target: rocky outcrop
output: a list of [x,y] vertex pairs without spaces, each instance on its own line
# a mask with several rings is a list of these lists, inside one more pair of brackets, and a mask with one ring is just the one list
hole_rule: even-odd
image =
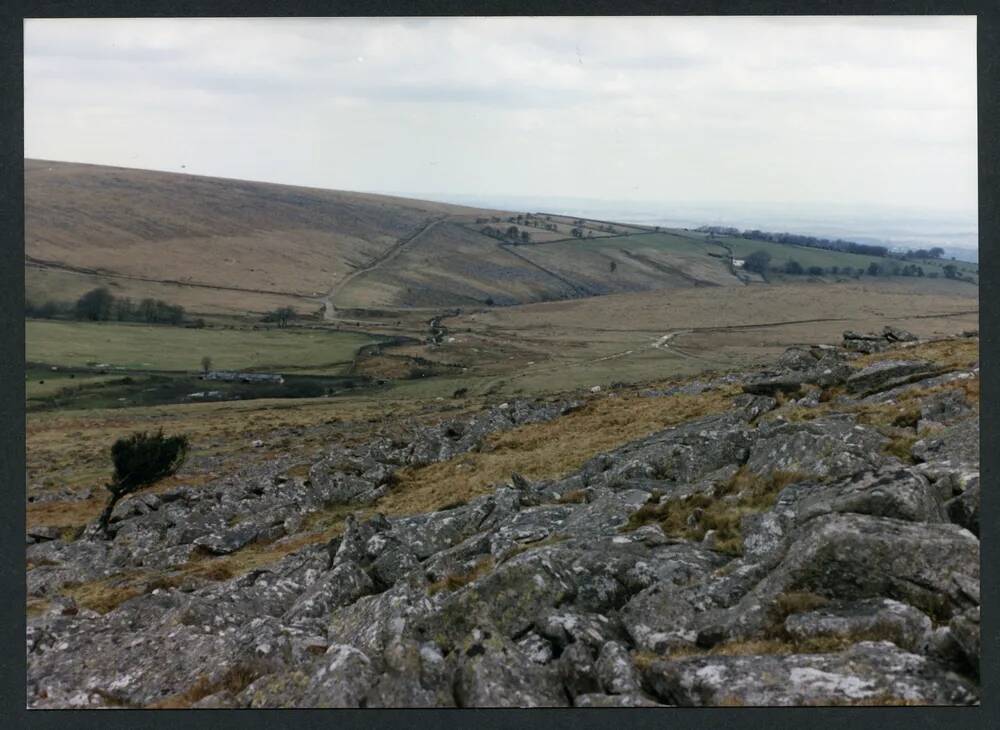
[[655,662],[643,675],[653,692],[667,703],[686,706],[727,705],[798,706],[868,704],[912,704],[929,705],[970,703],[977,697],[972,683],[921,656],[907,652],[889,642],[862,642],[842,653],[781,656],[722,656]]
[[[155,706],[164,701],[203,707],[585,707],[747,704],[969,704],[978,701],[979,613],[979,437],[976,404],[942,387],[937,370],[912,357],[874,368],[852,368],[852,351],[839,348],[792,348],[766,373],[730,374],[699,385],[700,390],[746,385],[725,409],[610,449],[556,480],[535,481],[516,475],[481,497],[424,514],[350,516],[395,489],[395,470],[446,460],[481,447],[489,433],[559,418],[577,403],[515,401],[460,419],[406,426],[409,435],[331,449],[313,466],[277,460],[206,485],[125,499],[115,512],[113,541],[86,536],[74,541],[35,531],[28,549],[28,595],[47,606],[27,623],[29,707]],[[870,392],[885,387],[916,399],[924,427],[911,427],[913,460],[884,452],[893,435],[857,414],[880,403]],[[848,389],[838,400],[771,398],[767,379],[784,379],[812,391],[835,384]],[[116,605],[102,615],[63,595],[82,584],[125,591]],[[345,516],[341,533],[328,543],[303,541],[310,514],[330,509]],[[214,575],[210,567],[261,543],[283,557]],[[888,332],[866,342],[908,342],[904,332]]]

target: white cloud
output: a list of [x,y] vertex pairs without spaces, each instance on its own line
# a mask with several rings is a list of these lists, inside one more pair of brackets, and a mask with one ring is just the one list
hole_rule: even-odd
[[976,118],[975,19],[956,17],[786,18],[228,19],[28,20],[25,27],[25,147],[27,156],[175,170],[345,189],[562,196],[656,200],[877,203],[969,209],[976,206]]

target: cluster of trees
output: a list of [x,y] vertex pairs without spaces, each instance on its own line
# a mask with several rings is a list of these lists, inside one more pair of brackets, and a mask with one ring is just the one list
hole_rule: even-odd
[[941,259],[944,255],[944,249],[939,247],[934,247],[929,249],[917,249],[903,254],[903,258],[910,259]]
[[[820,276],[828,274],[858,278],[863,275],[874,276],[937,277],[937,272],[926,273],[922,266],[914,264],[900,264],[894,261],[881,262],[871,262],[866,269],[847,266],[835,266],[827,268],[815,265],[806,267],[794,259],[789,259],[780,265],[772,265],[772,257],[769,252],[758,250],[747,256],[743,264],[745,270],[765,275],[769,272],[781,272],[788,275],[803,275]],[[960,279],[961,274],[953,263],[943,266],[945,278]]]
[[[709,233],[711,237],[718,236],[738,237],[751,240],[757,240],[844,252],[904,261],[923,260],[941,260],[946,252],[940,247],[913,250],[903,253],[893,253],[885,246],[858,243],[841,239],[829,239],[795,234],[766,232],[755,229],[741,231],[735,227],[715,226],[701,226],[696,231]],[[881,275],[924,276],[923,270],[918,266],[900,266],[893,263],[880,267],[868,267],[867,273],[874,276]],[[945,278],[962,279],[957,267],[952,266],[950,270],[946,266],[944,272]],[[873,273],[877,268],[880,273]],[[796,273],[790,270],[785,273]]]
[[[506,218],[507,223],[516,224],[505,230],[519,226],[526,226],[551,231],[558,231],[558,226],[551,222],[551,216],[541,217],[529,213],[525,214],[519,214]],[[490,218],[480,217],[476,219],[477,224],[500,223],[504,221],[500,217],[494,216]],[[481,229],[481,231],[496,238],[496,232],[504,233],[504,229],[499,227],[487,226],[487,228]],[[488,228],[491,232],[486,232]]]
[[738,237],[750,240],[756,240],[830,250],[834,250],[871,256],[884,257],[889,254],[888,248],[882,246],[858,243],[841,239],[829,239],[797,234],[768,232],[756,229],[740,231],[738,228],[718,226],[701,226],[695,230],[701,232],[706,232],[713,236],[719,235],[723,236]]
[[[178,325],[185,324],[185,308],[179,305],[173,305],[159,299],[147,298],[137,301],[127,297],[117,297],[106,287],[98,287],[86,293],[74,302],[48,300],[40,304],[25,302],[25,314],[29,317],[52,319],[76,319],[86,321],[115,321]],[[203,327],[204,321],[199,318],[190,322],[190,326]]]
[[185,310],[181,305],[173,305],[158,299],[146,298],[136,302],[127,297],[115,297],[107,287],[99,287],[84,294],[77,301],[72,303],[49,301],[37,305],[30,302],[26,304],[26,315],[44,318],[74,318],[87,321],[128,321],[179,325],[184,322]]
[[504,229],[487,225],[481,229],[481,233],[499,240],[510,243],[530,243],[532,240],[531,234],[527,231],[520,230],[516,225],[512,225]]

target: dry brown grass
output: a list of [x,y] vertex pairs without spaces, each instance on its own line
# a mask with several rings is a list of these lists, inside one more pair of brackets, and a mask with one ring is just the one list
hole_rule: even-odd
[[26,615],[29,619],[44,614],[51,604],[47,599],[33,598],[29,598],[26,602]]
[[400,469],[398,485],[378,503],[378,508],[389,515],[414,514],[433,510],[456,500],[469,500],[493,490],[495,484],[505,481],[515,471],[532,480],[555,479],[581,467],[593,455],[685,421],[725,410],[736,389],[730,388],[692,396],[680,395],[664,398],[643,398],[633,394],[621,397],[592,399],[581,409],[546,423],[531,424],[490,436],[480,451],[428,466]]
[[588,493],[587,490],[579,489],[567,492],[561,495],[556,501],[557,504],[582,504],[587,502]]
[[200,675],[189,688],[182,692],[147,705],[147,709],[184,709],[205,698],[223,691],[227,691],[235,695],[242,691],[257,679],[267,673],[266,667],[259,663],[244,661],[236,664],[225,672],[221,677],[213,681],[204,675]]
[[770,617],[775,627],[783,627],[786,618],[793,614],[816,610],[825,606],[829,603],[829,598],[810,592],[787,592],[778,596],[770,608]]
[[270,449],[248,449],[250,440],[260,437],[270,444],[289,432],[298,434],[287,440],[283,451],[304,461],[288,470],[290,476],[307,477],[309,460],[318,459],[332,439],[349,444],[371,438],[383,424],[384,414],[391,411],[395,417],[439,418],[441,407],[423,412],[425,404],[411,401],[384,401],[344,398],[333,402],[329,399],[280,400],[183,405],[99,411],[29,413],[26,444],[29,494],[37,495],[61,488],[78,493],[91,487],[95,494],[87,499],[61,499],[27,504],[27,525],[80,528],[98,517],[108,496],[102,486],[111,474],[109,450],[116,439],[129,432],[162,428],[166,431],[188,434],[191,444],[188,461],[178,474],[158,482],[144,492],[159,493],[181,486],[200,487],[255,461],[263,462],[278,456]]
[[[780,491],[792,483],[806,479],[808,475],[798,472],[775,471],[765,477],[741,468],[732,478],[717,487],[713,494],[697,494],[660,503],[656,496],[631,515],[623,530],[630,531],[646,524],[658,523],[667,535],[701,541],[709,530],[716,531],[716,550],[737,556],[742,548],[741,520],[744,516],[771,508]],[[732,501],[722,500],[727,496],[736,496]]]
[[126,601],[141,595],[145,592],[145,580],[149,574],[132,572],[120,574],[106,578],[82,583],[67,583],[59,590],[63,595],[73,598],[77,605],[103,614],[113,610]]
[[533,550],[554,545],[569,539],[564,535],[557,535],[555,534],[538,541],[518,544],[505,555],[502,562],[505,562],[518,555]]
[[493,558],[488,557],[479,561],[469,570],[463,573],[449,575],[430,584],[427,589],[429,594],[433,595],[442,591],[454,591],[474,581],[490,572],[494,566]]
[[205,581],[217,582],[231,579],[255,569],[270,565],[309,545],[329,540],[339,529],[339,525],[324,531],[305,532],[271,543],[254,543],[235,553],[222,556],[202,554],[172,571],[155,573],[150,571],[129,571],[98,580],[64,585],[59,592],[72,598],[82,607],[91,609],[103,614],[113,610],[126,601],[157,589],[172,589],[190,582]]
[[800,641],[796,641],[778,638],[766,638],[732,641],[719,644],[709,649],[704,649],[693,646],[675,648],[663,654],[658,654],[651,652],[639,652],[633,655],[633,664],[642,671],[647,671],[655,661],[673,661],[698,657],[721,656],[752,656],[832,653],[842,651],[862,639],[837,637],[819,637]]
[[908,699],[885,693],[872,697],[864,699],[846,699],[832,698],[825,700],[805,703],[804,706],[815,706],[819,707],[828,706],[873,707],[886,706],[926,706],[932,703],[930,703],[916,699]]
[[883,453],[893,456],[906,463],[912,463],[914,460],[912,454],[912,447],[920,437],[913,433],[896,431],[889,434],[891,440],[882,448]]
[[970,368],[979,361],[979,338],[951,338],[919,343],[911,347],[900,347],[877,353],[863,355],[853,362],[862,367],[886,360],[902,358],[925,359],[940,367],[953,369]]

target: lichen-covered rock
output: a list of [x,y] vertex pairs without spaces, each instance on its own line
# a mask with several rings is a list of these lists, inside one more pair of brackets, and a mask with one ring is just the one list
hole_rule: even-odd
[[944,522],[946,518],[936,494],[928,480],[912,470],[888,467],[876,472],[864,472],[833,483],[802,483],[787,488],[780,496],[775,508],[777,512],[789,511],[794,513],[794,524],[801,524],[820,515],[831,513],[854,513],[893,518],[917,522]]
[[980,633],[980,609],[977,605],[952,618],[948,627],[953,638],[960,649],[967,664],[978,676],[979,670],[981,644]]
[[474,637],[459,655],[455,686],[455,696],[459,707],[559,707],[568,705],[558,670],[554,665],[541,665],[533,661],[514,644],[495,636],[482,634],[478,639]]
[[840,416],[797,422],[776,421],[759,428],[746,463],[747,469],[758,474],[770,474],[776,471],[799,472],[816,477],[842,477],[877,468],[886,460],[879,452],[887,440],[875,430],[857,424],[852,418]]
[[596,692],[600,690],[595,663],[594,651],[583,642],[575,642],[568,646],[558,659],[557,666],[563,686],[571,698],[584,694]]
[[710,473],[728,465],[743,463],[751,440],[747,414],[741,411],[731,411],[722,414],[700,418],[626,445],[616,451],[614,455],[600,455],[583,466],[584,473],[600,479],[608,485],[634,478],[645,478],[684,482],[695,481]]
[[301,707],[319,707],[340,708],[359,707],[362,699],[375,682],[377,676],[370,660],[364,653],[348,645],[336,644],[329,647],[324,657],[310,673],[310,679],[300,701],[295,705]]
[[853,603],[830,605],[818,610],[792,614],[785,619],[784,630],[789,636],[801,640],[823,637],[832,637],[856,640],[887,640],[909,651],[920,652],[932,627],[931,620],[925,614],[906,604],[890,599],[870,599]]
[[921,462],[946,462],[953,466],[975,466],[978,470],[979,458],[979,418],[967,418],[941,431],[928,436],[916,442],[912,448],[912,455]]
[[334,609],[352,604],[365,595],[374,592],[374,583],[365,571],[353,561],[345,561],[340,563],[305,590],[283,616],[286,621],[291,622],[304,617],[321,618],[329,615]]
[[980,528],[980,484],[979,477],[977,476],[966,482],[966,487],[962,493],[945,503],[944,507],[951,521],[964,527],[974,534],[978,536]]
[[573,706],[593,708],[598,707],[660,707],[665,706],[638,692],[622,694],[602,694],[598,693],[582,694],[575,697]]
[[813,519],[798,528],[782,562],[753,590],[757,598],[775,596],[788,591],[804,590],[847,600],[888,597],[910,604],[934,617],[945,619],[976,604],[962,587],[964,581],[979,582],[979,542],[972,534],[957,525],[914,523],[890,518],[856,514],[830,514]]
[[[396,488],[393,475],[402,467],[426,464],[488,445],[489,433],[559,417],[573,404],[517,401],[435,423],[395,420],[385,435],[363,443],[333,444],[307,477],[291,456],[251,465],[204,485],[125,499],[114,514],[112,541],[89,529],[78,539],[44,530],[26,548],[31,607],[26,639],[28,706],[46,708],[175,703],[197,696],[196,707],[649,706],[657,704],[971,702],[979,650],[979,425],[961,389],[924,391],[978,375],[978,369],[937,375],[903,367],[904,374],[869,371],[862,398],[850,394],[821,398],[815,386],[797,407],[776,409],[776,399],[747,393],[732,398],[723,412],[702,416],[611,448],[554,481],[511,475],[484,495],[423,514],[347,518],[343,532],[324,545],[301,539],[317,512],[342,503],[360,509]],[[853,355],[841,348],[791,348],[767,374],[731,373],[670,392],[732,391],[749,381],[783,376],[811,386],[843,382]],[[915,465],[881,453],[886,437],[858,420],[903,395],[922,409]],[[723,656],[746,639],[771,646],[777,636],[790,641],[890,639],[829,655]],[[694,499],[705,538],[677,526],[665,506]],[[713,537],[738,527],[742,535],[742,555],[721,554]],[[898,332],[853,341],[888,347]],[[710,655],[668,661],[664,655],[676,650]],[[103,615],[92,608],[107,597],[113,608]],[[246,550],[248,560],[214,556]]]
[[679,648],[687,648],[694,645],[698,636],[694,623],[696,615],[701,607],[689,591],[658,583],[636,594],[620,611],[621,620],[632,642],[638,649],[660,653]]
[[907,652],[888,642],[862,642],[842,653],[826,654],[724,656],[654,661],[644,673],[644,679],[659,698],[667,703],[685,706],[729,705],[764,706],[872,704],[971,704],[979,700],[973,684],[925,657]]
[[970,415],[972,411],[964,391],[958,388],[953,388],[930,396],[921,403],[920,412],[921,425],[925,427],[927,423],[940,424],[946,425]]
[[601,647],[595,667],[598,680],[604,692],[608,694],[629,694],[639,692],[641,688],[640,678],[631,657],[623,644],[610,640]]
[[928,373],[934,369],[932,364],[926,361],[918,360],[900,360],[890,359],[877,362],[856,372],[847,379],[847,388],[850,393],[870,393],[903,384],[903,379]]

